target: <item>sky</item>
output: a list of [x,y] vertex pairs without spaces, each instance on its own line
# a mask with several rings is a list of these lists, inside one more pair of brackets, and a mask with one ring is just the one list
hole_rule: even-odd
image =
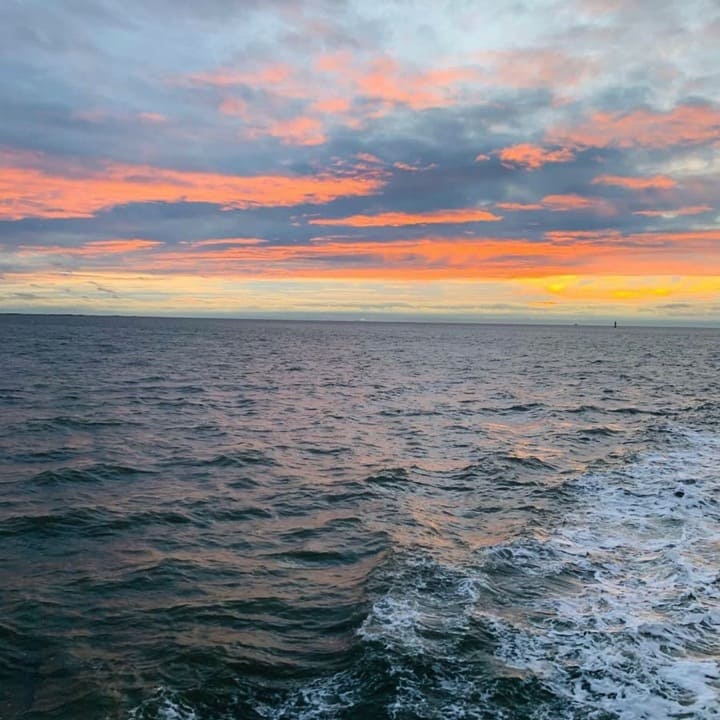
[[0,311],[171,315],[560,322],[720,323],[720,0],[305,0],[123,0],[4,0],[0,5]]

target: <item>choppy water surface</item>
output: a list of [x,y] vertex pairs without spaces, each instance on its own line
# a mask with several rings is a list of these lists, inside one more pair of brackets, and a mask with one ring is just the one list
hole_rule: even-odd
[[124,720],[541,719],[720,718],[720,332],[697,330],[7,317],[0,318],[0,710],[2,719]]

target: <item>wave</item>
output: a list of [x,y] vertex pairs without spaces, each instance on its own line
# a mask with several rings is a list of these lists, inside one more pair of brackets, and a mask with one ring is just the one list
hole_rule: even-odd
[[153,471],[128,466],[105,464],[101,463],[82,468],[76,468],[66,467],[55,470],[48,470],[37,474],[25,482],[32,485],[43,486],[51,486],[78,483],[93,483],[124,480],[139,475],[150,475]]
[[550,550],[561,560],[577,562],[593,579],[582,583],[571,593],[551,591],[527,608],[531,622],[525,626],[497,615],[494,629],[500,640],[498,656],[511,666],[538,676],[553,693],[585,712],[636,720],[678,717],[711,718],[720,704],[720,667],[718,663],[720,619],[720,580],[711,541],[720,528],[720,515],[715,497],[720,443],[715,436],[688,435],[681,447],[670,447],[610,473],[586,476],[577,485],[582,498],[575,513],[548,542]]
[[357,662],[352,667],[257,702],[254,709],[262,718],[320,720],[360,717],[364,702],[375,708],[374,718],[487,718],[667,720],[678,717],[711,720],[720,705],[720,577],[716,564],[720,511],[716,497],[720,439],[714,436],[686,433],[623,466],[583,474],[574,483],[564,517],[553,530],[484,549],[466,558],[466,563],[452,564],[409,550],[393,553],[377,570],[369,591],[376,597],[358,632]]
[[124,512],[100,506],[83,506],[56,512],[15,515],[5,518],[0,526],[0,536],[26,536],[57,537],[65,535],[69,537],[97,537],[151,525],[160,527],[190,524],[195,521],[189,514],[175,510],[150,510],[134,512]]

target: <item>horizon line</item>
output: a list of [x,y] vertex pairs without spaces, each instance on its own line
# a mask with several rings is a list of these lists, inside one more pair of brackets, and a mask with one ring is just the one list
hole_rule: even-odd
[[661,320],[651,324],[635,324],[622,318],[618,320],[608,319],[603,322],[583,322],[582,319],[565,321],[501,320],[484,320],[441,318],[442,319],[412,318],[344,317],[303,317],[281,316],[178,315],[173,314],[163,315],[141,314],[102,313],[48,312],[8,311],[0,310],[0,317],[55,317],[133,319],[168,320],[207,320],[261,322],[327,323],[445,325],[484,325],[556,327],[582,327],[620,329],[626,328],[641,329],[645,328],[692,329],[720,330],[720,321],[713,324],[702,324],[694,320],[673,324]]

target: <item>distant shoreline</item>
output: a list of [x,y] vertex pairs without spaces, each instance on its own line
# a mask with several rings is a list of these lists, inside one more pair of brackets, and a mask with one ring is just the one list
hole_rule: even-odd
[[713,324],[703,324],[692,321],[677,323],[658,322],[651,324],[636,324],[630,320],[617,320],[617,328],[613,327],[614,320],[606,320],[593,322],[573,321],[551,321],[547,319],[540,321],[501,319],[477,320],[462,318],[442,318],[438,319],[401,317],[395,318],[359,317],[346,317],[248,316],[196,315],[148,315],[57,312],[30,312],[0,311],[0,318],[74,318],[115,319],[171,320],[299,323],[392,324],[415,325],[455,325],[488,326],[549,327],[571,327],[615,330],[636,329],[720,330],[720,322]]

